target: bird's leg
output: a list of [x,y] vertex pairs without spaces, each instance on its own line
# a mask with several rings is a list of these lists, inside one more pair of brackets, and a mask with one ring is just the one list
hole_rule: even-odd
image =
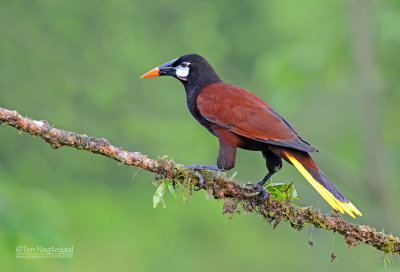
[[219,152],[217,161],[217,165],[204,165],[200,164],[188,165],[184,165],[185,167],[194,169],[199,170],[207,170],[222,171],[229,170],[233,168],[235,163],[236,149],[236,147],[226,144],[220,142]]
[[268,191],[262,186],[271,178],[272,175],[281,169],[282,165],[282,159],[277,156],[271,151],[268,149],[262,151],[263,156],[266,160],[266,165],[269,172],[258,182],[255,184],[253,188],[259,190],[261,195],[265,198],[269,195]]
[[[220,142],[219,155],[218,153],[217,165],[204,165],[200,164],[188,165],[184,165],[185,167],[194,169],[195,170],[205,170],[224,171],[228,170],[234,167],[236,152],[236,147],[229,145]],[[204,183],[204,179],[201,174],[200,171],[195,171],[195,172],[199,179],[199,188],[196,189],[196,191],[200,190],[203,186]]]
[[266,174],[261,180],[257,182],[255,186],[259,186],[263,187],[263,186],[273,174],[273,173],[270,172]]

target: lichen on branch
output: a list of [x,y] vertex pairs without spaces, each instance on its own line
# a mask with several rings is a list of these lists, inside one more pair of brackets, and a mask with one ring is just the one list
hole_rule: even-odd
[[[400,255],[400,239],[384,232],[377,232],[373,227],[346,222],[339,214],[325,215],[318,210],[311,207],[298,207],[288,200],[271,198],[265,199],[258,194],[252,187],[241,186],[239,182],[226,179],[225,175],[215,171],[202,170],[201,175],[205,181],[202,189],[207,191],[209,195],[216,199],[220,199],[225,201],[223,213],[237,214],[244,211],[256,213],[262,216],[270,223],[274,222],[274,229],[283,220],[289,223],[294,229],[299,230],[310,224],[317,228],[333,231],[342,235],[348,246],[356,246],[362,243],[370,245],[385,254],[393,254]],[[193,170],[167,159],[153,160],[138,152],[132,152],[113,146],[106,139],[90,137],[84,134],[79,134],[56,128],[44,120],[38,121],[22,116],[18,112],[5,109],[0,107],[0,125],[5,124],[32,135],[43,139],[55,149],[65,146],[69,146],[80,150],[84,150],[111,158],[123,164],[139,167],[156,174],[156,179],[162,182],[168,180],[175,184],[182,184],[188,187],[190,191],[199,184],[199,175]]]

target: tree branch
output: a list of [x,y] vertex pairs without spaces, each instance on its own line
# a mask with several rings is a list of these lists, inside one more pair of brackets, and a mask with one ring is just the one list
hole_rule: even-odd
[[[308,224],[312,224],[316,227],[337,232],[343,236],[348,246],[358,246],[361,242],[370,245],[385,254],[395,254],[400,255],[400,239],[376,230],[372,227],[350,223],[343,220],[339,214],[327,215],[321,214],[319,210],[309,207],[298,207],[289,201],[269,198],[265,201],[254,189],[243,187],[238,183],[227,179],[217,171],[202,170],[201,174],[204,179],[204,189],[216,199],[224,199],[225,203],[223,213],[239,214],[244,211],[257,213],[261,215],[270,223],[275,220],[274,229],[284,218],[295,230],[300,230]],[[196,172],[172,161],[162,160],[153,160],[138,152],[130,152],[111,145],[106,139],[90,137],[84,134],[79,134],[55,128],[46,121],[39,121],[24,117],[15,111],[11,111],[0,107],[0,125],[5,124],[32,135],[43,139],[55,149],[65,146],[69,146],[79,149],[106,156],[124,164],[139,167],[156,174],[156,178],[160,180],[171,180],[175,183],[187,183],[191,189],[199,184],[199,178]]]

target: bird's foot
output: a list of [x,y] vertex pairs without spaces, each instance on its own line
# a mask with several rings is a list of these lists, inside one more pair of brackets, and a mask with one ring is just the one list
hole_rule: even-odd
[[269,196],[270,194],[264,187],[264,185],[272,175],[274,173],[268,173],[268,174],[264,176],[261,180],[254,185],[253,189],[254,189],[259,191],[259,194],[262,198],[262,200],[266,200]]
[[208,170],[221,171],[225,171],[224,169],[220,169],[218,166],[214,165],[206,165],[198,164],[195,164],[191,165],[184,165],[184,167],[191,168],[197,170]]
[[259,196],[263,197],[262,198],[262,200],[266,200],[269,197],[270,193],[264,188],[260,182],[256,183],[253,187],[253,189],[254,189],[258,191],[259,191]]
[[184,165],[184,167],[189,168],[196,170],[197,171],[194,171],[198,178],[198,182],[199,184],[197,189],[194,190],[197,191],[198,191],[203,188],[204,183],[204,179],[199,170],[209,170],[220,171],[224,171],[224,169],[221,169],[214,165],[207,165],[195,164],[193,165]]

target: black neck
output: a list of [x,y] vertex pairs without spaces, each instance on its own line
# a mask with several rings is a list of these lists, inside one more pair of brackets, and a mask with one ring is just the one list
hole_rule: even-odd
[[201,74],[194,77],[189,77],[187,81],[181,81],[185,88],[187,96],[197,96],[201,89],[206,86],[213,83],[219,82],[223,81],[219,77],[214,70],[210,70],[206,72],[208,73]]

